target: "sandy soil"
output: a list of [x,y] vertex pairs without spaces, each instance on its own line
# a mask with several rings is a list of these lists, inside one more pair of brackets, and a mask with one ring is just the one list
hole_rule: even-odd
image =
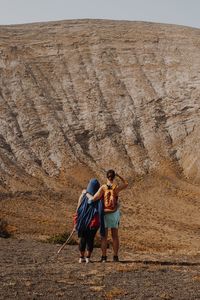
[[[132,249],[139,251],[152,252],[166,252],[195,255],[200,249],[200,187],[190,183],[173,175],[156,177],[152,175],[137,181],[129,181],[129,188],[120,194],[121,216],[120,233],[121,243],[132,251]],[[32,239],[43,240],[50,236],[71,231],[73,226],[73,217],[79,196],[82,190],[81,186],[76,186],[72,187],[67,187],[65,192],[57,192],[53,191],[43,192],[18,193],[11,196],[6,194],[0,194],[3,198],[0,201],[0,219],[6,220],[9,226],[9,230],[14,237],[23,238],[31,237]]]

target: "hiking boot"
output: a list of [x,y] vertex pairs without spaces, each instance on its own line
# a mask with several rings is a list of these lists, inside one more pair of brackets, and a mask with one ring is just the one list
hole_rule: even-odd
[[84,257],[80,257],[78,262],[81,263],[85,263],[86,261]]
[[85,264],[90,263],[91,263],[91,261],[89,257],[86,257],[85,262],[87,263]]
[[113,262],[119,262],[119,260],[118,256],[113,256]]
[[107,262],[107,256],[102,256],[100,262],[104,263]]

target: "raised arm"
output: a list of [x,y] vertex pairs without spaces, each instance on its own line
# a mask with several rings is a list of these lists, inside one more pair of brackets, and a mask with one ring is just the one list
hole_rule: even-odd
[[128,182],[122,177],[118,174],[116,172],[116,177],[118,177],[122,182],[117,188],[117,192],[119,192],[124,189],[127,188],[128,184]]

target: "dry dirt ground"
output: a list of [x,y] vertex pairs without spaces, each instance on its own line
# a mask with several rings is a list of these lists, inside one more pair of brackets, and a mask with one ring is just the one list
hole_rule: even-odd
[[121,249],[121,261],[118,263],[113,263],[111,250],[108,252],[109,262],[105,264],[99,263],[100,249],[95,248],[93,258],[93,263],[89,264],[78,264],[78,251],[77,246],[68,246],[57,256],[57,252],[60,246],[29,240],[20,240],[12,239],[0,239],[0,246],[1,266],[0,279],[1,283],[0,288],[0,299],[88,299],[176,299],[195,300],[200,299],[200,254],[195,256],[181,256],[161,254],[151,254],[128,252],[124,249]]
[[[133,248],[138,251],[153,252],[167,252],[194,255],[200,250],[200,187],[171,174],[156,177],[152,175],[133,181],[129,180],[129,188],[120,194],[121,216],[120,233],[121,243],[132,251]],[[0,218],[8,222],[9,230],[14,236],[23,239],[30,238],[36,240],[44,240],[48,237],[56,234],[60,234],[66,231],[70,232],[73,226],[73,217],[79,196],[82,190],[86,185],[87,178],[84,183],[82,182],[78,185],[71,186],[66,186],[65,191],[19,192],[14,194],[6,193],[0,193]]]
[[95,249],[94,256],[94,263],[87,265],[81,265],[77,264],[78,252],[77,246],[69,246],[58,256],[56,255],[59,245],[50,244],[45,242],[48,237],[65,232],[70,232],[72,228],[72,218],[81,189],[84,185],[68,187],[66,192],[53,192],[23,193],[11,194],[1,193],[0,208],[0,218],[8,222],[8,231],[12,233],[12,237],[8,239],[0,238],[0,255],[1,259],[0,272],[0,299],[104,299],[183,299],[187,300],[200,299],[200,188],[176,177],[164,175],[158,178],[148,177],[129,184],[129,188],[123,192],[120,198],[122,215],[120,229],[121,248],[120,253],[121,263],[111,263],[112,254],[110,249],[109,256],[110,262],[104,265],[99,263],[100,249]]

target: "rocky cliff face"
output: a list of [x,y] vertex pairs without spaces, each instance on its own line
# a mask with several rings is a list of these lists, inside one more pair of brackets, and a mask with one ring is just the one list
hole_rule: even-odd
[[20,190],[33,189],[43,186],[61,188],[71,179],[95,173],[100,177],[103,170],[113,167],[127,176],[142,175],[155,171],[161,174],[169,172],[188,177],[194,182],[200,182],[200,141],[199,137],[200,119],[200,30],[178,26],[136,22],[124,22],[90,20],[68,21],[15,26],[0,26],[0,180],[1,190]]
[[122,213],[120,237],[122,243],[132,251],[177,251],[196,253],[199,249],[200,207],[199,203],[200,189],[195,183],[200,183],[199,129],[200,125],[200,30],[176,26],[137,22],[122,22],[90,20],[83,20],[0,27],[0,219],[6,220],[15,235],[30,235],[40,239],[66,230],[71,231],[72,218],[80,192],[91,176],[96,176],[102,180],[106,169],[115,168],[129,180],[129,189],[120,196]]

